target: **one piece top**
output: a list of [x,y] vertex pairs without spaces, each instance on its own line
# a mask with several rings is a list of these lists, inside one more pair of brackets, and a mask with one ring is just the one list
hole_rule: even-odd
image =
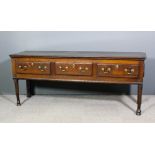
[[56,58],[65,58],[63,57],[70,58],[92,58],[103,59],[101,58],[108,59],[112,59],[110,58],[119,59],[144,59],[146,58],[146,54],[143,52],[112,52],[94,51],[25,51],[15,54],[11,54],[10,57],[13,58],[31,57],[39,57]]

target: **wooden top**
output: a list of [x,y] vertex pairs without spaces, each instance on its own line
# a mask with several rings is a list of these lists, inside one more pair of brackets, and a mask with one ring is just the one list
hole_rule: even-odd
[[110,58],[119,59],[144,59],[146,58],[146,54],[142,52],[111,52],[93,51],[24,51],[19,53],[10,55],[11,58],[15,58],[30,57],[39,57],[56,58],[92,58],[103,59],[101,58],[108,59],[112,59]]

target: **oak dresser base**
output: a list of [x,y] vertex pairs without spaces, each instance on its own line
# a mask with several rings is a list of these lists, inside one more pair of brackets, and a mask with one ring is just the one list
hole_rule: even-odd
[[134,84],[138,85],[137,98],[137,106],[136,115],[141,115],[142,91],[143,87],[144,67],[144,61],[146,57],[145,53],[139,52],[85,52],[40,52],[31,51],[27,52],[23,52],[16,54],[11,55],[13,78],[14,81],[17,100],[17,106],[21,106],[19,94],[19,80],[26,80],[27,93],[27,97],[32,97],[32,91],[31,80],[38,80],[59,81],[82,82],[96,83],[123,84]]

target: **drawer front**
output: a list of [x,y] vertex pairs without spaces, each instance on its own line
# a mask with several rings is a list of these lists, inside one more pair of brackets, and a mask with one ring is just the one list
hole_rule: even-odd
[[49,75],[51,71],[50,62],[16,62],[16,73],[21,74],[36,74],[36,75],[38,74]]
[[133,78],[137,78],[139,73],[139,65],[137,64],[97,64],[97,76],[112,77],[122,77]]
[[55,65],[55,74],[58,75],[72,75],[91,76],[92,74],[93,66],[92,68],[92,63],[70,63],[56,62]]

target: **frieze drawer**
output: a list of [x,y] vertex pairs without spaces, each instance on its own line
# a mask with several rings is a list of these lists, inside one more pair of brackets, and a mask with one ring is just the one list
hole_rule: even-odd
[[131,64],[97,64],[97,76],[113,77],[124,77],[133,78],[137,78],[139,73],[139,65]]
[[16,62],[16,72],[19,74],[40,74],[49,75],[51,72],[50,62]]
[[93,66],[92,68],[92,63],[68,63],[56,62],[55,65],[55,71],[56,75],[76,75],[87,76],[91,76],[92,74]]

